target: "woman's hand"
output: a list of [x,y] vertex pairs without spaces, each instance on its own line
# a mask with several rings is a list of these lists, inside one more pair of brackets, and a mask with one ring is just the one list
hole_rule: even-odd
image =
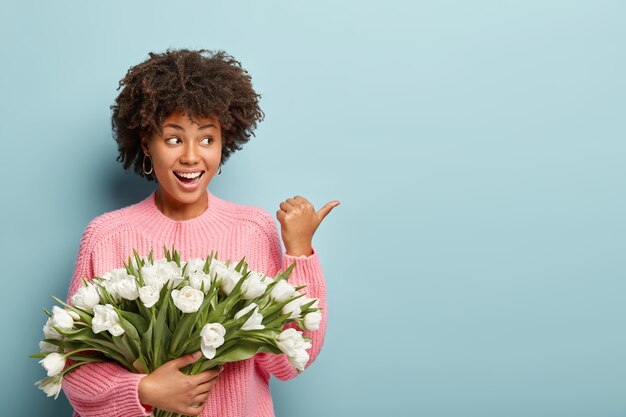
[[293,256],[308,256],[312,254],[312,239],[315,232],[324,218],[329,214],[332,209],[341,203],[337,200],[332,201],[323,206],[320,210],[316,212],[312,204],[307,200],[299,195],[293,198],[289,198],[280,204],[280,209],[276,212],[276,216],[281,225],[281,233],[284,246],[288,255]]
[[186,415],[199,415],[205,404],[211,390],[217,381],[221,368],[217,368],[194,375],[183,374],[180,369],[197,361],[202,356],[201,351],[167,362],[140,380],[138,388],[139,399],[142,404],[152,406],[164,410]]

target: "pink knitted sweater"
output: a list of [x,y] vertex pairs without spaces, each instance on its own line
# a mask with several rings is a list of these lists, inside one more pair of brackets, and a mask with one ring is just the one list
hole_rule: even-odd
[[[322,271],[316,252],[309,256],[294,257],[283,254],[275,222],[263,209],[235,204],[218,198],[207,191],[208,209],[198,217],[183,221],[175,221],[162,214],[155,205],[155,192],[139,203],[98,216],[86,227],[81,242],[68,296],[69,300],[81,285],[81,277],[90,278],[122,266],[134,248],[141,255],[147,255],[152,248],[156,259],[163,257],[163,246],[175,246],[183,260],[195,257],[205,258],[212,251],[217,251],[220,259],[240,260],[244,255],[251,269],[273,276],[296,260],[296,266],[290,278],[290,284],[306,285],[307,297],[318,298],[324,316],[319,330],[307,335],[313,338],[309,365],[317,357],[323,344],[326,326],[326,290]],[[250,359],[226,365],[203,410],[201,417],[268,417],[275,416],[269,387],[270,373],[282,381],[296,376],[297,372],[284,355],[261,353]],[[145,375],[131,373],[114,363],[95,363],[81,366],[64,377],[62,387],[75,411],[75,416],[92,417],[129,417],[150,415],[151,409],[139,403],[137,390],[139,381]]]

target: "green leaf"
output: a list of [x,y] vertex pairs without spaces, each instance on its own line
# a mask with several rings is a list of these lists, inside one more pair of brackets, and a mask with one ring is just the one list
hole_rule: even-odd
[[229,315],[230,311],[241,299],[241,288],[245,280],[244,277],[237,282],[230,294],[224,299],[222,310],[224,315]]
[[113,342],[117,348],[116,350],[124,357],[125,361],[126,367],[130,366],[132,370],[132,365],[136,359],[137,354],[136,356],[133,352],[133,348],[129,344],[128,338],[124,333],[120,336],[113,336]]
[[205,296],[203,303],[198,312],[199,317],[197,322],[203,325],[209,322],[208,319],[209,315],[215,308],[217,304],[217,298],[219,289],[213,286]]
[[171,255],[169,251],[165,245],[164,246],[164,256],[166,260],[168,262],[172,260]]
[[67,339],[63,340],[53,339],[43,339],[43,341],[56,346],[64,350],[66,349],[70,349],[72,350],[81,347],[83,343],[81,341],[77,340],[73,340]]
[[211,253],[206,259],[203,267],[203,271],[205,274],[209,274],[210,270],[210,265],[212,261],[213,252],[211,252]]
[[318,300],[316,299],[311,299],[311,301],[304,304],[300,306],[300,309],[303,314],[302,315],[306,314],[307,313],[317,311],[320,309],[318,308],[311,308],[311,306]]
[[187,314],[183,314],[182,318],[179,322],[174,332],[173,332],[169,350],[170,354],[176,355],[181,341],[188,339],[198,318],[198,314],[194,313]]
[[171,292],[167,294],[168,302],[166,310],[167,314],[167,323],[171,332],[173,333],[177,327],[180,316],[182,313],[175,305],[171,296]]
[[235,267],[234,269],[238,272],[241,272],[242,267],[245,265],[246,265],[245,258],[244,256]]
[[129,366],[133,364],[127,364],[125,356],[119,351],[118,347],[114,343],[101,340],[98,341],[93,341],[91,344],[94,346],[100,346],[99,351],[103,353],[107,357],[117,362],[122,366],[129,370],[133,370]]
[[288,280],[292,272],[296,265],[296,264],[295,260],[286,270],[282,271],[278,274],[276,275],[275,280],[276,281],[280,280],[281,279]]
[[165,354],[162,348],[164,346],[168,346],[171,338],[171,333],[166,323],[168,306],[171,304],[170,297],[165,297],[159,311],[154,324],[153,331],[154,331],[152,339],[154,343],[153,367],[155,369],[165,363]]
[[269,328],[283,328],[285,324],[295,321],[292,319],[290,319],[291,313],[288,314],[279,314],[272,317],[267,318],[268,321],[263,320],[262,324]]
[[[68,345],[63,347],[69,347],[75,349],[83,347],[87,347],[101,351],[118,362],[123,364],[125,360],[123,356],[119,354],[117,346],[112,341],[112,336],[107,332],[103,332],[95,335],[90,328],[85,328],[80,331],[75,333],[71,337],[71,342],[67,340],[63,341]],[[57,345],[62,346],[59,342]]]
[[[127,320],[122,316],[119,317],[119,322],[125,333],[123,334],[125,335],[129,338],[139,343],[140,340],[138,331],[137,330],[132,324],[132,323]],[[135,353],[138,354],[138,351]]]
[[148,328],[148,322],[142,315],[127,311],[116,309],[117,314],[132,324],[138,333],[142,333],[142,334],[146,332]]
[[151,371],[147,364],[146,359],[141,355],[139,355],[138,359],[133,363],[133,367],[140,373],[148,373]]
[[281,331],[280,329],[266,328],[265,329],[255,330],[239,330],[231,336],[234,338],[239,338],[245,340],[254,341],[261,344],[275,344],[276,340],[278,337]]
[[143,267],[145,263],[143,259],[139,256],[137,251],[134,249],[133,248],[133,253],[138,269],[142,269],[140,268]]
[[240,340],[236,345],[236,346],[223,352],[218,353],[214,359],[223,363],[239,361],[251,358],[256,354],[262,352],[270,352],[272,351],[270,347],[264,345],[260,346],[256,342],[245,340]]
[[71,359],[75,361],[80,361],[85,363],[98,362],[105,362],[106,360],[105,358],[93,356],[77,355],[71,355]]
[[180,267],[180,256],[178,252],[174,248],[174,246],[172,246],[173,258],[174,262]]
[[181,373],[182,372],[189,375],[194,375],[207,370],[217,367],[223,363],[211,358],[211,360],[204,358],[197,360],[196,362],[181,369]]
[[58,303],[64,307],[69,308],[73,307],[64,302],[58,298],[54,296],[50,297],[55,300]]
[[102,304],[106,304],[117,305],[117,302],[104,286],[99,286],[99,291],[102,301],[101,305]]
[[177,356],[179,357],[196,352],[200,349],[200,339],[199,332],[195,333],[181,346],[181,353]]
[[131,257],[128,257],[128,261],[123,263],[126,270],[126,273],[130,275],[135,275],[134,266],[133,268]]
[[82,309],[78,307],[72,307],[71,310],[75,312],[79,315],[81,320],[86,323],[90,328],[92,324],[93,314],[93,313],[87,310]]
[[260,311],[264,317],[269,316],[279,311],[287,304],[295,300],[304,296],[304,294],[298,294],[287,299],[281,302],[273,302],[268,305]]
[[79,334],[86,328],[78,329],[67,330],[53,326],[52,326],[58,333],[69,338],[75,338],[75,335]]
[[142,356],[146,365],[146,368],[150,370],[153,362],[153,353],[154,353],[152,336],[153,336],[154,323],[156,319],[153,311],[149,323],[148,328],[142,335],[142,345],[141,343],[142,351]]

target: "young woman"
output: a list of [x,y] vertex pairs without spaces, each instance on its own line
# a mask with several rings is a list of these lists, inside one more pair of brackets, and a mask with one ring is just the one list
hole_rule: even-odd
[[[148,60],[131,68],[120,82],[121,91],[113,108],[113,128],[119,151],[118,159],[126,169],[133,168],[138,175],[157,182],[156,191],[136,204],[97,217],[86,228],[82,238],[68,296],[69,300],[80,286],[82,277],[90,278],[120,267],[135,248],[142,256],[153,250],[155,257],[163,257],[163,246],[175,246],[183,259],[206,256],[216,250],[220,258],[238,260],[245,256],[251,268],[271,276],[296,261],[289,283],[307,286],[307,297],[318,298],[323,317],[319,330],[314,332],[309,364],[315,360],[323,344],[326,326],[326,301],[325,284],[319,260],[312,246],[312,237],[323,219],[340,202],[332,201],[317,211],[304,197],[296,196],[280,203],[276,216],[280,224],[284,253],[274,219],[261,209],[225,201],[206,190],[214,175],[220,175],[224,163],[230,155],[248,141],[263,115],[249,76],[236,60],[223,52],[171,50],[161,54],[151,54]],[[298,375],[285,355],[259,354],[248,360],[227,364],[220,370],[212,370],[191,377],[178,370],[200,358],[198,352],[169,362],[149,374],[133,374],[113,362],[83,365],[64,377],[63,389],[78,416],[147,416],[153,407],[187,415],[243,417],[274,415],[269,387],[270,373],[283,381]]]

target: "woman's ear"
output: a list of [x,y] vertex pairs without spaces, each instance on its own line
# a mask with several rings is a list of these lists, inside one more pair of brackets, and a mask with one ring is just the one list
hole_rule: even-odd
[[149,155],[149,142],[146,136],[142,135],[140,137],[141,147],[145,155]]

